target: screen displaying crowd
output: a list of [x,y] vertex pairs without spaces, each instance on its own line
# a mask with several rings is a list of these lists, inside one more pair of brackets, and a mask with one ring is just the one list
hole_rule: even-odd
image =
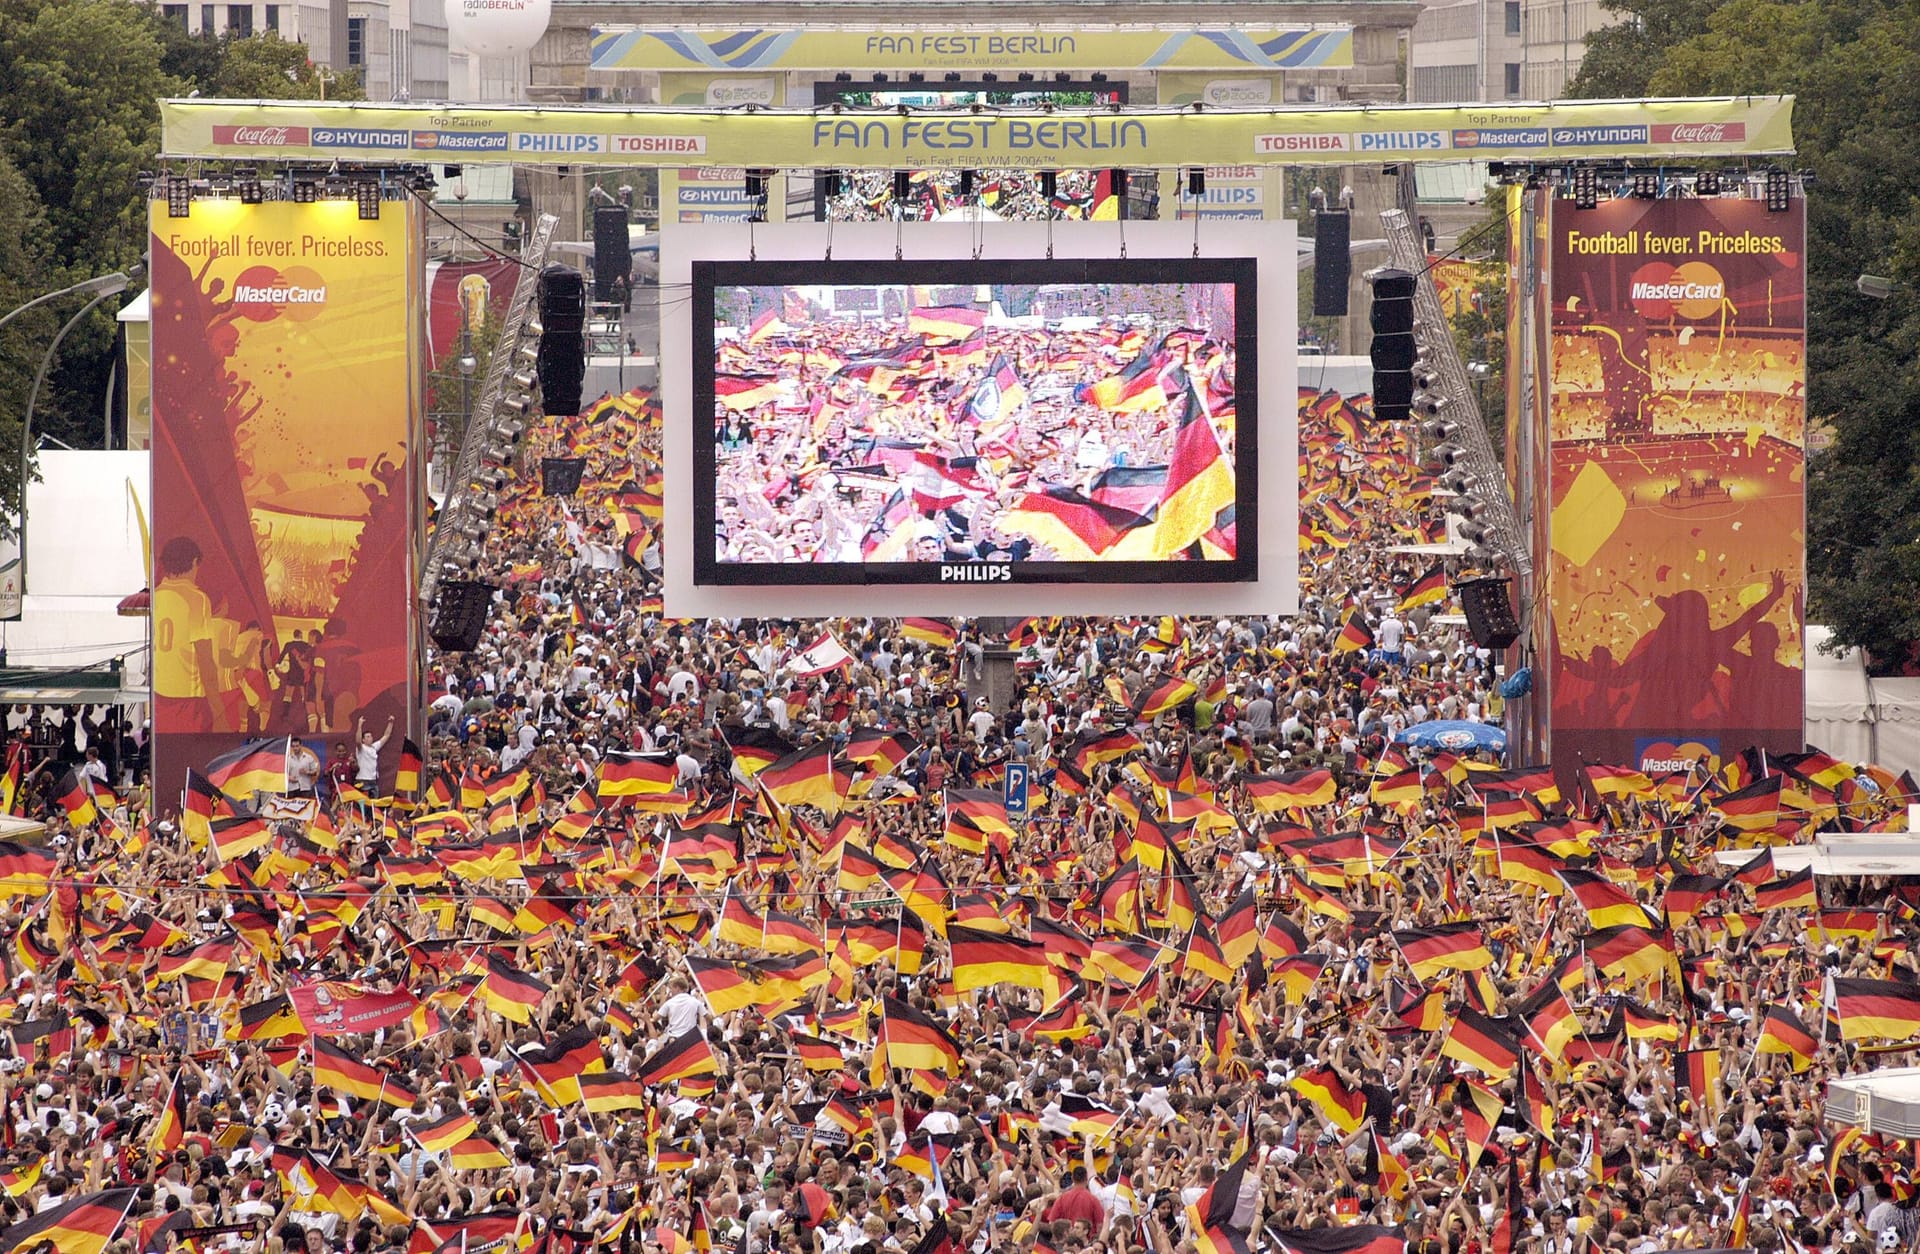
[[1235,290],[1229,283],[1110,284],[736,287],[717,294],[714,368],[715,560],[721,564],[1232,560],[1238,535],[1229,523],[1236,501]]
[[[433,660],[425,734],[242,743],[155,798],[138,772],[142,742],[95,713],[15,712],[0,809],[46,822],[46,833],[1,845],[0,1250],[814,1254],[1633,1254],[1716,1248],[1855,1254],[1914,1245],[1913,1145],[1822,1121],[1826,1078],[1902,1057],[1920,1031],[1913,885],[1777,871],[1771,849],[1823,830],[1901,830],[1913,780],[1823,754],[1745,755],[1672,775],[1591,763],[1573,780],[1494,758],[1503,704],[1488,658],[1453,626],[1444,567],[1420,552],[1445,526],[1406,434],[1367,421],[1364,399],[1301,395],[1305,602],[1291,618],[936,620],[676,620],[661,616],[659,408],[639,393],[536,424],[485,558],[501,590],[479,649]],[[1168,332],[1158,324],[1057,382],[1064,415],[1068,394]],[[586,457],[579,494],[543,495],[541,457]],[[987,647],[1014,650],[1015,693],[987,701]],[[1030,768],[1025,819],[1003,790],[1013,763]],[[953,419],[918,411],[900,430],[930,437]],[[1181,370],[1216,376],[1202,335]],[[1084,478],[1033,453],[1024,472]]]

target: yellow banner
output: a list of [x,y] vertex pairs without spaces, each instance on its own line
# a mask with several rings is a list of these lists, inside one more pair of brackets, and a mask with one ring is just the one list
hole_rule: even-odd
[[511,161],[523,165],[595,165],[853,169],[1007,167],[1063,169],[1268,165],[1339,165],[1376,161],[1472,159],[1541,162],[1604,158],[1690,158],[1791,153],[1792,96],[1459,107],[1395,106],[1243,111],[1086,110],[947,112],[764,109],[749,113],[577,106],[531,109],[330,102],[246,102],[187,99],[162,102],[164,154],[171,158],[284,159],[412,162],[455,159]]
[[967,27],[904,25],[868,31],[737,29],[722,28],[654,30],[629,27],[594,28],[590,69],[599,70],[709,70],[733,72],[776,70],[893,70],[903,68],[985,70],[1273,69],[1339,69],[1353,66],[1353,32],[1350,26],[1243,29],[1226,27],[1183,30],[1059,30],[1027,25],[1004,25]]

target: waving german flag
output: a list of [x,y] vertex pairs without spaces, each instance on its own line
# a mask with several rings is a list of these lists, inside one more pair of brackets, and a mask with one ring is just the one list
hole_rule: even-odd
[[45,893],[58,864],[56,856],[47,850],[27,847],[11,842],[0,842],[0,898],[11,896],[35,896]]
[[1518,1057],[1517,1045],[1507,1031],[1492,1019],[1468,1006],[1463,1006],[1443,1042],[1441,1053],[1478,1070],[1489,1077],[1503,1079],[1510,1078]]
[[1819,904],[1814,876],[1810,866],[1801,870],[1757,887],[1754,892],[1755,907],[1759,910],[1802,909],[1819,909]]
[[1390,934],[1417,978],[1424,983],[1449,970],[1472,971],[1492,966],[1494,960],[1478,924],[1467,922],[1441,925],[1433,928],[1396,930]]
[[1568,892],[1586,912],[1590,923],[1597,929],[1624,925],[1647,929],[1654,929],[1658,924],[1645,908],[1625,889],[1603,876],[1587,870],[1566,868],[1559,871],[1559,875]]
[[1158,683],[1146,682],[1132,695],[1129,704],[1136,720],[1146,721],[1175,710],[1193,700],[1199,694],[1196,685],[1175,675]]
[[1239,1230],[1231,1226],[1249,1164],[1249,1153],[1241,1153],[1187,1208],[1186,1215],[1190,1232],[1199,1254],[1248,1254],[1249,1247],[1246,1236]]
[[773,402],[778,396],[778,381],[775,376],[763,374],[716,372],[714,376],[715,401],[729,410],[742,411]]
[[1346,1226],[1309,1229],[1271,1230],[1285,1254],[1405,1254],[1406,1244],[1403,1227],[1360,1224]]
[[1256,813],[1268,815],[1284,810],[1295,810],[1331,805],[1337,799],[1337,784],[1330,770],[1322,768],[1248,777],[1245,783],[1248,801]]
[[1323,1116],[1344,1132],[1351,1133],[1359,1128],[1365,1116],[1366,1098],[1360,1090],[1348,1088],[1335,1071],[1328,1067],[1318,1067],[1302,1071],[1289,1081],[1289,1086],[1315,1107]]
[[881,1029],[875,1045],[876,1055],[884,1055],[884,1065],[912,1070],[938,1071],[954,1077],[960,1073],[961,1049],[945,1027],[917,1008],[890,996],[882,998],[883,1007]]
[[1048,968],[1044,949],[1039,945],[1010,936],[949,923],[947,930],[954,986],[957,991],[966,992],[1003,983],[1044,991]]
[[1401,591],[1397,609],[1402,613],[1418,607],[1443,603],[1449,594],[1444,562],[1436,562],[1432,567]]
[[643,1109],[646,1101],[645,1086],[638,1081],[620,1073],[606,1072],[580,1075],[577,1081],[584,1104],[589,1112],[599,1114],[631,1109]]
[[1610,976],[1643,979],[1664,973],[1679,977],[1674,938],[1667,930],[1650,930],[1628,924],[1596,930],[1585,937],[1583,943],[1587,957],[1601,972]]
[[1175,369],[1178,391],[1173,448],[1168,463],[1167,478],[1153,526],[1153,557],[1164,560],[1182,552],[1212,530],[1221,511],[1235,504],[1236,481],[1233,467],[1221,443],[1204,398],[1186,371]]
[[0,1232],[0,1248],[10,1253],[31,1251],[47,1246],[60,1254],[102,1254],[120,1228],[137,1196],[137,1190],[125,1187],[82,1196],[38,1213]]
[[842,751],[842,756],[848,760],[868,767],[881,774],[889,773],[900,766],[910,754],[916,742],[905,733],[880,729],[865,729],[854,733]]
[[762,769],[755,778],[767,795],[782,806],[812,805],[823,810],[837,811],[841,802],[831,744],[821,741],[786,756]]
[[316,1087],[329,1087],[362,1100],[382,1102],[402,1110],[416,1101],[416,1094],[385,1069],[362,1062],[324,1038],[313,1038],[310,1043],[313,1059],[313,1079]]
[[1756,1049],[1756,1053],[1786,1056],[1790,1059],[1792,1070],[1797,1073],[1806,1071],[1819,1051],[1821,1045],[1791,1008],[1776,1005],[1768,1008],[1764,1017]]
[[204,773],[207,779],[229,796],[245,798],[261,792],[283,794],[287,791],[287,767],[291,737],[279,737],[249,742],[208,762]]
[[676,768],[672,757],[615,751],[609,753],[599,766],[597,773],[597,794],[601,799],[667,793],[673,791],[676,780]]
[[710,1045],[697,1028],[664,1043],[640,1065],[633,1078],[642,1085],[661,1086],[691,1077],[716,1074],[719,1066]]
[[1342,617],[1340,628],[1332,644],[1332,651],[1336,656],[1352,652],[1369,652],[1376,647],[1375,635],[1357,606],[1350,606]]
[[1828,1007],[1838,1018],[1841,1041],[1875,1038],[1891,1041],[1904,1041],[1920,1034],[1920,985],[1902,980],[1885,980],[1850,977],[1832,977],[1828,989]]
[[523,1025],[531,1022],[533,1012],[550,990],[549,986],[534,976],[518,969],[499,955],[490,953],[486,960],[486,974],[478,989],[480,999],[502,1017]]

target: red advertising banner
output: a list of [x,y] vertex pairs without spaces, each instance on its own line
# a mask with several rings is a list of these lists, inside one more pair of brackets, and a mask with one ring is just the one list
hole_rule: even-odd
[[1804,440],[1804,223],[1801,200],[1782,213],[1746,199],[1615,199],[1588,211],[1555,201],[1551,223],[1548,425],[1551,439],[1549,588],[1553,637],[1552,750],[1555,767],[1568,772],[1584,761],[1667,769],[1704,755],[1719,757],[1755,744],[1773,751],[1800,749],[1803,740]]
[[252,737],[292,734],[321,757],[364,719],[377,736],[389,719],[408,729],[416,676],[413,547],[418,496],[411,455],[418,412],[415,381],[421,303],[414,271],[419,223],[412,205],[388,202],[377,220],[361,221],[353,202],[243,204],[195,201],[190,217],[175,218],[157,201],[152,220],[155,780],[163,812],[186,770]]

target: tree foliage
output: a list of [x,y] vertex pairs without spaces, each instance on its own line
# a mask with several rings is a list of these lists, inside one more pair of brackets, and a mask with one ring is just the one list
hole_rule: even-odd
[[[1832,625],[1838,643],[1862,646],[1883,669],[1908,664],[1920,634],[1920,397],[1920,155],[1911,138],[1920,128],[1920,0],[1684,0],[1634,0],[1644,28],[1591,43],[1576,89],[1610,96],[1631,85],[1619,51],[1631,42],[1652,95],[1794,94],[1795,163],[1814,176],[1808,191],[1808,420],[1833,427],[1834,445],[1809,459],[1809,617]],[[1876,301],[1855,290],[1861,273],[1892,277],[1893,297]]]

